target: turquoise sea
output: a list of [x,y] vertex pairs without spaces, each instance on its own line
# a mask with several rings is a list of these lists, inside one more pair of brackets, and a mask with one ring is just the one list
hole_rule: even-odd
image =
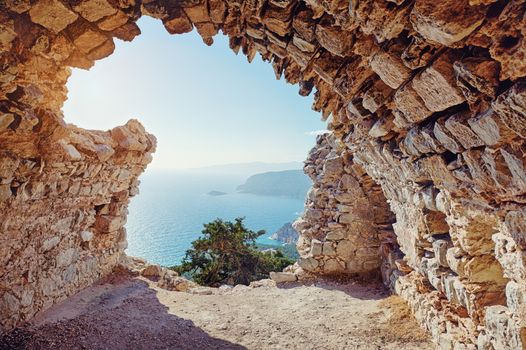
[[[140,194],[132,198],[129,207],[128,221],[126,225],[129,245],[126,251],[128,255],[141,257],[153,262],[168,266],[179,263],[192,242],[200,235],[203,224],[218,218],[232,220],[237,217],[244,216],[246,225],[253,230],[263,229],[267,231],[265,235],[259,238],[258,242],[275,245],[279,243],[267,238],[285,223],[295,220],[303,210],[303,200],[281,197],[261,196],[236,192],[235,188],[246,180],[247,176],[239,175],[209,174],[169,171],[148,171],[141,176]],[[207,195],[211,191],[227,192],[227,195],[215,196]]]

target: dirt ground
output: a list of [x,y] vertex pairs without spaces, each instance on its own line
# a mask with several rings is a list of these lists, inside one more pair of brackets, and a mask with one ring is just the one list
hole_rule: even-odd
[[380,285],[364,285],[354,281],[339,283],[331,281],[318,281],[307,284],[294,283],[276,287],[264,282],[262,287],[252,288],[242,286],[223,290],[197,289],[192,293],[168,291],[143,278],[123,275],[115,275],[103,283],[88,288],[35,318],[32,323],[0,338],[0,349],[58,349],[62,350],[87,349],[131,349],[135,350],[172,349],[417,349],[435,349],[409,313],[405,303],[397,297],[389,297]]

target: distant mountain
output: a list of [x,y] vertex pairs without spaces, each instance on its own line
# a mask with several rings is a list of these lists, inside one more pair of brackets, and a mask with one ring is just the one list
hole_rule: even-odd
[[298,232],[293,228],[291,223],[289,222],[283,225],[279,230],[272,234],[270,238],[277,241],[288,244],[296,244],[297,241],[299,236]]
[[302,169],[304,163],[300,162],[271,163],[262,162],[252,162],[248,163],[241,163],[218,165],[197,168],[185,169],[185,171],[196,173],[228,174],[237,175],[243,175],[248,176],[254,174],[273,171],[280,171],[292,169]]
[[245,183],[237,187],[238,192],[249,193],[260,195],[277,196],[283,196],[301,199],[305,198],[307,192],[312,184],[310,179],[304,174],[302,170],[285,170],[287,171],[267,172],[253,175],[248,178]]

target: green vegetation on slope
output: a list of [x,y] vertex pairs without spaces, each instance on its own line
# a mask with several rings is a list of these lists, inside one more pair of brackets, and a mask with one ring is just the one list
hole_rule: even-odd
[[277,246],[269,244],[258,243],[256,244],[258,249],[258,250],[262,251],[273,250],[280,253],[285,257],[292,260],[293,261],[295,261],[299,259],[299,254],[298,252],[295,244],[282,244],[281,246]]

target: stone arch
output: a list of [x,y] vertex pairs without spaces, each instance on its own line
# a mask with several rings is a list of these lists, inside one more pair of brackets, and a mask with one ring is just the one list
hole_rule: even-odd
[[[0,196],[1,220],[0,269],[1,316],[3,328],[12,327],[110,271],[122,255],[125,242],[123,226],[128,197],[137,193],[137,176],[149,162],[156,142],[136,120],[107,132],[87,131],[64,124],[60,111],[70,66],[85,68],[114,51],[113,37],[129,41],[140,32],[135,22],[143,13],[161,20],[170,33],[185,33],[195,27],[208,45],[219,29],[229,36],[231,49],[253,59],[257,52],[273,64],[275,75],[300,86],[300,94],[307,95],[315,88],[314,109],[322,113],[336,142],[367,174],[357,186],[373,194],[379,187],[368,185],[370,178],[379,185],[397,219],[393,229],[405,259],[393,259],[390,276],[397,292],[410,301],[418,319],[444,347],[486,348],[508,346],[519,348],[525,344],[525,327],[524,200],[526,181],[524,158],[526,77],[523,1],[466,0],[364,1],[271,0],[265,1],[211,0],[38,0],[4,0],[0,6]],[[467,286],[476,291],[472,311],[458,303],[461,289]],[[436,244],[431,227],[445,228],[447,223],[449,236]],[[469,273],[488,267],[496,274],[486,281]],[[453,271],[455,293],[447,292],[449,270]],[[473,270],[455,271],[464,257]],[[310,232],[309,254],[313,253],[312,237],[320,232]],[[505,291],[506,298],[496,302],[494,296]],[[434,259],[440,267],[423,269]],[[320,157],[319,163],[330,164],[330,158]],[[483,247],[475,248],[482,232]]]

